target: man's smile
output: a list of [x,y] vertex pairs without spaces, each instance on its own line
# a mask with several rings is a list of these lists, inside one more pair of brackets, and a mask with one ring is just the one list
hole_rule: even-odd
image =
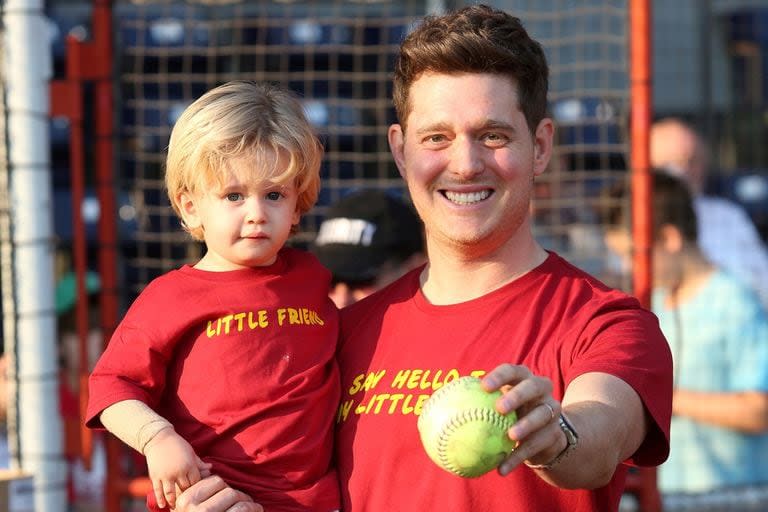
[[459,204],[466,205],[480,202],[491,196],[493,190],[487,189],[483,190],[470,192],[459,192],[446,190],[442,191],[443,196],[452,202]]

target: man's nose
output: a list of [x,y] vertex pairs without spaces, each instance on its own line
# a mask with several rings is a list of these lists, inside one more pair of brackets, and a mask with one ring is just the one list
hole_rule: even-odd
[[452,172],[464,179],[470,179],[479,174],[484,170],[484,163],[482,153],[482,149],[478,142],[464,137],[457,137],[452,144],[451,162],[450,163]]

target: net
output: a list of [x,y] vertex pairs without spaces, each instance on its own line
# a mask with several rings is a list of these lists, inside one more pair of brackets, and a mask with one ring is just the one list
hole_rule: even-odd
[[[423,2],[168,2],[117,2],[114,11],[119,101],[119,173],[123,189],[129,191],[139,214],[137,227],[126,250],[125,278],[130,298],[136,295],[150,279],[199,256],[202,248],[181,230],[162,189],[164,152],[173,122],[190,102],[210,88],[231,79],[265,80],[286,85],[301,95],[308,115],[322,136],[327,150],[322,169],[323,186],[317,207],[303,218],[301,231],[292,243],[301,246],[311,240],[328,205],[352,189],[367,187],[382,188],[401,193],[404,186],[390,157],[385,130],[394,120],[391,98],[390,72],[398,44],[412,22],[430,8]],[[625,172],[627,95],[626,56],[626,6],[624,1],[516,1],[509,2],[509,10],[522,18],[533,35],[544,43],[552,69],[551,97],[553,114],[558,124],[558,149],[551,170],[537,181],[536,231],[543,245],[559,252],[587,270],[599,275],[604,267],[604,254],[593,211],[598,189]]]
[[537,179],[537,195],[535,199],[535,228],[540,243],[546,248],[555,250],[583,269],[616,285],[626,287],[628,283],[616,280],[621,277],[611,272],[611,262],[607,261],[597,214],[601,191],[617,180],[626,179],[629,147],[626,130],[628,122],[628,66],[627,1],[589,0],[578,2],[559,0],[515,0],[508,3],[510,12],[520,17],[533,37],[543,44],[550,66],[550,112],[556,124],[556,147],[550,169]]
[[245,79],[281,83],[299,94],[327,149],[322,168],[323,188],[316,208],[302,219],[302,229],[292,242],[301,246],[311,239],[327,206],[353,188],[371,187],[402,190],[402,183],[390,157],[386,139],[386,128],[395,118],[390,103],[390,75],[394,53],[413,19],[426,13],[424,2],[328,2],[320,3],[258,2],[187,2],[117,3],[114,10],[119,96],[119,174],[125,190],[130,190],[140,216],[130,251],[126,256],[126,281],[133,296],[152,278],[200,255],[201,248],[183,232],[167,201],[163,187],[164,152],[173,123],[188,104],[209,89],[228,80]]

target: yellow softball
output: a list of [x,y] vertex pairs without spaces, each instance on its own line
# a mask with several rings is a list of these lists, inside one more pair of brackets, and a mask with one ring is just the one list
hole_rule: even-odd
[[497,467],[514,448],[515,442],[509,438],[507,431],[517,420],[515,412],[504,415],[496,411],[494,403],[502,395],[499,391],[488,393],[481,387],[479,377],[463,377],[450,382],[439,389],[424,403],[417,424],[422,443],[428,455],[437,465],[450,472],[463,477],[477,477]]

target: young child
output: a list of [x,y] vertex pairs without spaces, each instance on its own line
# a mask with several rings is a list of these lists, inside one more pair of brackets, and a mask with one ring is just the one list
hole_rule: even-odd
[[337,310],[328,297],[330,274],[313,255],[283,246],[303,215],[316,203],[322,148],[294,95],[278,87],[239,80],[212,89],[188,107],[173,128],[167,156],[166,183],[171,204],[192,237],[205,242],[206,254],[193,266],[185,265],[150,282],[127,312],[90,377],[87,425],[94,428],[104,427],[146,457],[154,492],[147,498],[150,509],[174,508],[176,495],[209,471],[220,476],[231,486],[249,494],[267,510],[327,512],[338,509],[338,480],[331,462],[333,421],[339,397],[338,373],[334,358],[338,326]]
[[[673,417],[671,427],[671,450],[668,460],[659,467],[659,487],[667,500],[674,495],[685,495],[687,500],[705,499],[707,493],[717,493],[723,489],[768,484],[768,418],[765,413],[768,402],[768,317],[752,288],[711,263],[704,255],[697,241],[697,220],[690,191],[680,179],[657,171],[653,177],[652,199],[653,225],[653,283],[652,308],[670,345],[674,364]],[[630,193],[626,186],[617,186],[607,194],[612,205],[602,213],[607,226],[606,245],[624,258],[631,256],[631,237],[628,227],[628,212],[620,208],[616,199],[626,199]],[[688,510],[699,509],[693,500]]]

